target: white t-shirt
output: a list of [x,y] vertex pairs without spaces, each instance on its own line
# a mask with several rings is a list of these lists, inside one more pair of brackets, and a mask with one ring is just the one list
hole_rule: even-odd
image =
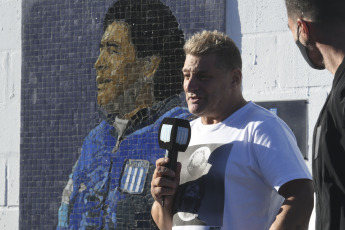
[[179,153],[178,159],[182,164],[180,185],[176,201],[177,211],[173,218],[173,230],[186,229],[196,230],[207,229],[252,230],[260,230],[269,229],[284,199],[277,191],[285,183],[292,180],[306,178],[311,179],[311,175],[297,146],[295,138],[291,130],[281,119],[250,101],[249,103],[221,122],[213,125],[202,125],[200,118],[191,122],[192,131],[190,144],[185,153]]

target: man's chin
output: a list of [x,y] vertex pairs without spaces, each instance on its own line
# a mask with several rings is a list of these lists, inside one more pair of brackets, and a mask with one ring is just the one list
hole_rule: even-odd
[[198,107],[199,106],[192,105],[188,105],[188,108],[190,113],[199,117],[203,114],[203,109]]
[[120,109],[118,107],[120,106],[116,105],[112,104],[113,103],[109,104],[110,103],[106,104],[99,103],[99,106],[103,109],[109,114],[120,114]]
[[109,100],[107,100],[103,97],[102,92],[98,92],[97,98],[97,102],[99,106],[103,107],[107,105],[106,104],[110,103],[109,102]]

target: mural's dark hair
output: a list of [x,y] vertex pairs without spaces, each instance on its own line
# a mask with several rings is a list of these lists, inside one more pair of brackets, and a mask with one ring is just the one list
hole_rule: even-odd
[[158,0],[119,0],[112,5],[109,9],[105,16],[103,27],[104,32],[113,21],[124,21],[130,26],[132,43],[136,48],[138,58],[148,57],[157,54],[162,58],[158,69],[154,76],[154,95],[156,100],[160,101],[166,98],[179,93],[182,91],[182,76],[181,71],[184,61],[184,51],[183,53],[184,37],[183,32],[178,28],[178,24],[176,18],[168,7]]

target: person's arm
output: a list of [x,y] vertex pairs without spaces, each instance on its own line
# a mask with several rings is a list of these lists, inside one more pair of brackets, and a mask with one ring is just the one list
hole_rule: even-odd
[[[181,167],[180,163],[177,164],[176,173],[172,170],[163,166],[168,162],[168,158],[161,158],[156,161],[156,167],[151,183],[151,193],[155,201],[152,207],[151,214],[153,219],[160,230],[172,229],[173,205],[176,192],[179,184]],[[173,181],[163,176],[167,176],[175,179]],[[164,208],[162,204],[163,199],[164,195]]]
[[285,198],[285,200],[280,209],[273,224],[271,225],[270,230],[307,230],[311,213],[313,209],[314,203],[314,191],[312,181],[307,179],[299,179],[290,181],[285,184],[279,189],[279,193]]
[[58,211],[58,223],[57,230],[67,230],[69,223],[69,215],[70,215],[69,211],[70,205],[70,201],[71,195],[73,191],[73,177],[75,173],[79,160],[79,158],[74,165],[73,165],[71,174],[69,175],[69,179],[62,193],[62,199],[61,204]]

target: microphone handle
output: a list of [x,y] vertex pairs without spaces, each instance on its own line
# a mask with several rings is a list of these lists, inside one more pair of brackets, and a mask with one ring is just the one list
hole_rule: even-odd
[[[166,167],[173,170],[174,171],[176,171],[177,159],[178,155],[178,151],[174,150],[167,150],[165,156],[167,158],[169,158],[169,162],[165,165]],[[172,179],[173,181],[173,178]]]
[[[177,162],[178,151],[174,150],[167,150],[165,156],[167,158],[169,158],[169,162],[165,165],[167,168],[171,169],[176,172],[176,168]],[[165,201],[165,196],[163,196],[162,199],[162,207],[164,207]],[[174,178],[166,176],[166,178],[171,179],[169,180],[174,180]]]

